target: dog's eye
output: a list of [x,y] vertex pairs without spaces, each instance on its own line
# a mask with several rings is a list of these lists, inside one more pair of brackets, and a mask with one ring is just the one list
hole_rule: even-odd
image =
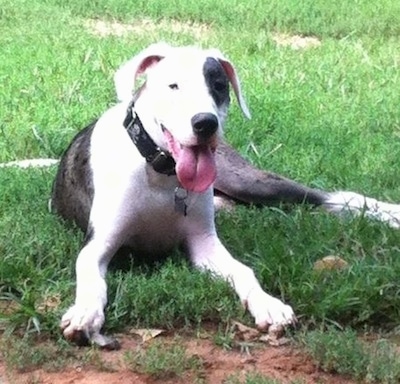
[[179,89],[178,84],[176,83],[171,83],[173,84],[169,84],[169,88],[175,90]]

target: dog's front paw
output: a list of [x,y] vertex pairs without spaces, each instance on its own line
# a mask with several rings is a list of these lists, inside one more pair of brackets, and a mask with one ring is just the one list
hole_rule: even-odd
[[93,336],[99,334],[104,321],[104,313],[102,307],[92,306],[94,307],[74,305],[75,306],[70,307],[64,315],[61,320],[60,326],[66,339],[67,339],[79,345],[87,345],[92,340]]
[[246,302],[248,309],[255,319],[255,323],[260,330],[266,330],[270,327],[276,329],[285,327],[296,323],[296,318],[292,308],[281,301],[269,295],[263,291],[252,291],[250,294]]

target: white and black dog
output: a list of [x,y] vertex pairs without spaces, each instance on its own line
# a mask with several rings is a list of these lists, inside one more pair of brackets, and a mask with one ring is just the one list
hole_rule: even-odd
[[[252,270],[232,257],[217,236],[214,221],[214,193],[238,202],[270,205],[277,202],[306,203],[323,206],[332,211],[351,210],[375,217],[399,227],[400,206],[380,202],[349,192],[329,193],[308,188],[280,176],[255,169],[222,140],[223,127],[230,101],[229,92],[230,85],[245,116],[250,117],[234,66],[217,50],[204,50],[192,47],[172,47],[162,43],[150,46],[121,67],[114,76],[119,102],[76,136],[62,158],[53,188],[52,208],[65,219],[74,221],[87,234],[76,263],[76,302],[62,317],[61,325],[65,337],[79,342],[83,339],[105,345],[110,342],[99,334],[104,322],[104,308],[107,302],[107,289],[105,277],[110,260],[121,247],[129,247],[136,253],[151,254],[165,252],[176,246],[182,246],[195,267],[208,271],[223,278],[230,283],[261,329],[284,327],[296,321],[292,308],[263,291]],[[146,73],[146,82],[132,95],[137,75]]]

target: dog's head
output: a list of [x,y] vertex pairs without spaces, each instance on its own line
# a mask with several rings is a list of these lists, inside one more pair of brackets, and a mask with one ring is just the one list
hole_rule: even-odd
[[176,161],[176,170],[179,181],[185,189],[197,192],[203,192],[214,182],[216,175],[214,154],[229,107],[229,84],[231,84],[239,104],[245,116],[249,118],[250,114],[241,92],[240,81],[232,64],[217,50],[204,50],[193,47],[172,47],[163,43],[150,46],[125,64],[116,72],[115,81],[118,98],[123,102],[132,99],[132,91],[135,87],[136,77],[146,72],[147,78],[136,104],[136,110],[146,129],[156,143],[170,152]]

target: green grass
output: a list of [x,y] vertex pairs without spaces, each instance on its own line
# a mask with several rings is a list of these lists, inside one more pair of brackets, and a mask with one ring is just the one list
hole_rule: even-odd
[[[400,173],[400,111],[398,106],[400,83],[400,4],[397,0],[338,2],[334,4],[323,1],[188,1],[178,0],[168,3],[159,0],[135,1],[100,0],[95,2],[48,0],[0,0],[0,162],[34,157],[59,157],[75,133],[116,101],[112,78],[115,69],[125,60],[150,43],[161,39],[176,44],[196,44],[218,47],[236,64],[253,117],[251,121],[244,121],[237,106],[233,105],[226,130],[227,137],[239,150],[256,164],[309,185],[327,189],[349,189],[387,200],[400,201],[398,177]],[[308,327],[332,324],[357,330],[372,327],[390,332],[396,329],[400,313],[400,285],[399,232],[362,218],[346,221],[301,207],[288,211],[277,209],[240,209],[232,214],[220,214],[217,219],[220,234],[231,252],[254,269],[264,288],[293,306],[302,324]],[[47,212],[47,204],[56,168],[43,170],[0,169],[0,309],[10,304],[13,310],[0,312],[0,328],[10,334],[22,329],[27,334],[40,332],[59,339],[58,323],[60,316],[72,301],[74,292],[74,261],[82,240],[81,234]],[[124,270],[113,270],[108,277],[110,305],[107,310],[106,332],[122,331],[127,325],[169,328],[201,326],[205,322],[225,324],[233,318],[252,323],[227,285],[195,271],[176,252],[167,262],[150,267],[134,265]],[[88,18],[138,25],[143,17],[156,27],[119,36],[99,37],[90,32],[86,24]],[[300,50],[277,46],[273,39],[278,34],[312,35],[322,40],[319,47]],[[312,263],[326,255],[338,255],[349,263],[349,269],[328,273],[316,273]],[[42,309],[43,298],[61,297],[61,305]],[[178,22],[194,27],[178,32],[171,27]],[[193,32],[200,24],[202,32]]]
[[[62,372],[71,367],[71,366],[83,368],[94,368],[98,371],[103,372],[112,372],[116,369],[113,363],[105,361],[97,348],[93,347],[79,350],[66,341],[61,339],[55,342],[50,340],[46,340],[38,335],[26,335],[23,337],[9,336],[0,338],[0,361],[5,363],[7,370],[13,373],[24,373],[33,372],[39,368],[47,372]],[[16,378],[13,382],[21,382],[21,378]]]
[[[250,373],[246,374],[244,380],[242,380],[237,376],[239,375],[231,375],[225,380],[224,380],[223,384],[280,384],[284,383],[282,381],[273,379],[265,376],[256,372],[255,372]],[[306,383],[302,380],[294,380],[289,383],[290,384],[303,384]]]
[[62,370],[72,362],[76,363],[78,360],[82,365],[86,359],[79,359],[76,355],[76,351],[66,342],[61,340],[56,343],[41,341],[37,338],[29,336],[22,338],[12,337],[2,338],[0,342],[0,359],[6,363],[8,368],[16,371],[20,373],[26,372],[30,372],[38,368],[42,368],[49,372],[54,372]]
[[147,348],[139,347],[135,352],[129,351],[125,354],[125,361],[129,369],[138,372],[147,374],[157,379],[168,379],[182,377],[185,372],[191,371],[197,376],[201,376],[201,372],[203,367],[203,360],[198,356],[189,354],[184,346],[177,340],[169,344],[155,339]]
[[347,375],[361,382],[388,384],[394,384],[399,382],[400,378],[400,365],[397,348],[389,341],[385,339],[370,342],[362,341],[354,331],[348,329],[341,332],[330,327],[329,332],[316,330],[300,337],[300,341],[308,352],[315,360],[320,368],[325,371]]

